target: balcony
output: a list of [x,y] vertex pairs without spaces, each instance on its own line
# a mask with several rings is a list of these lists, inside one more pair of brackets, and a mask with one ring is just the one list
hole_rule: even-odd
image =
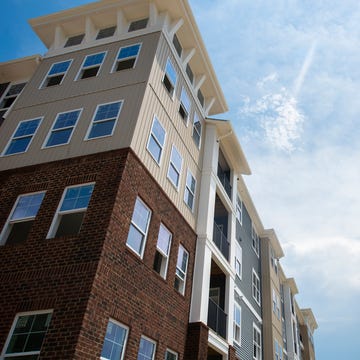
[[220,166],[218,164],[217,175],[229,198],[231,199],[231,195],[232,189],[229,179],[229,176],[227,172],[224,172]]
[[229,249],[230,245],[228,241],[221,228],[214,222],[213,236],[213,240],[216,245],[221,252],[228,261],[229,259]]
[[227,315],[216,303],[216,302],[211,299],[209,299],[208,318],[208,326],[224,339],[226,339],[226,329]]

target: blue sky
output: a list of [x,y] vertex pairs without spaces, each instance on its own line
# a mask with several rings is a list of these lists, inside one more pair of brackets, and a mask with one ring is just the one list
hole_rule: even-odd
[[[360,147],[358,126],[360,111],[360,4],[358,0],[337,1],[333,0],[189,0],[230,108],[224,118],[231,119],[254,174],[245,179],[265,227],[275,229],[287,256],[281,261],[288,276],[295,277],[300,293],[297,297],[300,307],[312,307],[319,324],[315,337],[318,360],[360,359],[359,339],[360,311],[357,303],[360,296],[360,190]],[[27,19],[87,3],[87,0],[2,0],[2,20],[0,24],[0,62],[37,53],[43,54],[46,50],[27,24]]]

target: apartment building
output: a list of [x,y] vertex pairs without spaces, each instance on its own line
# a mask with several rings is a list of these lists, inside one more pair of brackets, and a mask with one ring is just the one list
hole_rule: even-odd
[[[294,343],[288,352],[290,359],[298,359],[300,334],[304,344],[312,343],[312,335],[317,325],[310,309],[297,322],[293,297],[297,290],[294,281],[286,279],[278,262],[283,253],[275,232],[264,228],[242,177],[252,173],[230,122],[215,117],[227,110],[226,102],[187,0],[102,0],[72,9],[30,20],[30,24],[48,50],[44,56],[37,55],[0,64],[0,274],[0,359],[201,359],[258,360],[276,357],[275,339]],[[284,309],[282,319],[271,313],[273,289]],[[285,324],[287,335],[294,324],[295,342],[281,333]],[[308,352],[314,358],[313,346]]]

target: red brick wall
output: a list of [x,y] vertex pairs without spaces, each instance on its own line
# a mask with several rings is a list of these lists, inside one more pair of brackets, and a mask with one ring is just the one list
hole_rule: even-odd
[[[188,323],[191,293],[192,276],[196,239],[195,234],[169,200],[132,153],[129,153],[117,196],[100,263],[93,291],[94,296],[90,299],[84,322],[84,330],[81,335],[81,342],[76,349],[79,358],[89,359],[91,354],[88,349],[93,343],[92,334],[99,334],[96,346],[96,356],[100,355],[107,322],[110,317],[124,324],[129,327],[129,337],[125,355],[125,359],[136,359],[141,335],[145,335],[157,342],[156,359],[164,359],[165,353],[167,347],[179,353],[179,359],[183,359]],[[135,202],[138,195],[145,202],[152,212],[146,245],[143,259],[141,259],[126,246],[126,241]],[[168,270],[166,281],[153,270],[153,265],[159,228],[161,222],[173,233]],[[180,242],[186,249],[190,255],[186,285],[185,296],[178,293],[174,288],[175,273],[178,249]],[[97,310],[101,308],[102,314]]]
[[[0,246],[0,350],[2,348],[16,313],[22,311],[54,309],[52,320],[41,353],[41,359],[99,359],[108,318],[112,317],[128,326],[130,330],[125,358],[135,360],[141,333],[157,341],[157,359],[163,359],[167,347],[180,353],[179,359],[183,358],[186,339],[191,292],[192,275],[196,236],[183,218],[133,154],[126,151],[115,151],[0,173],[0,224],[2,228],[18,195],[34,191],[47,190],[46,194],[27,240],[22,244]],[[84,183],[95,180],[96,185],[79,235],[46,240],[46,236],[65,186]],[[152,215],[143,261],[135,255],[125,246],[135,201],[138,194],[151,209]],[[159,226],[161,221],[173,232],[173,238],[167,279],[163,280],[152,268]],[[173,287],[179,242],[188,250],[190,257],[185,296],[178,294]]]
[[207,360],[208,344],[208,338],[209,328],[204,324],[199,322],[197,323],[190,323],[188,329],[187,342],[186,351],[184,359],[187,360]]

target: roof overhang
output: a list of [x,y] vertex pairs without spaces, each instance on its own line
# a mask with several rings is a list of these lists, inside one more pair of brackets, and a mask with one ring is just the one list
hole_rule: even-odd
[[279,259],[283,257],[284,257],[284,253],[280,243],[274,229],[265,229],[260,235],[260,237],[268,238],[275,253],[276,258]]
[[0,83],[13,82],[27,79],[31,77],[35,71],[38,65],[41,60],[41,55],[33,55],[26,57],[17,59],[5,62],[0,63]]
[[222,148],[225,152],[235,172],[238,174],[251,175],[251,170],[245,156],[234,130],[232,126],[230,121],[226,120],[214,119],[210,118],[206,118],[205,121],[209,124],[215,124],[217,129],[218,137],[218,142],[221,142]]
[[209,115],[213,115],[226,112],[228,108],[225,98],[217,78],[194,17],[191,10],[188,0],[102,0],[66,10],[35,18],[29,20],[30,25],[45,45],[50,48],[54,42],[56,29],[59,25],[66,36],[71,36],[84,33],[86,28],[86,18],[89,17],[98,27],[108,26],[112,24],[116,24],[117,10],[121,9],[126,19],[140,18],[149,15],[150,4],[155,5],[158,13],[167,13],[172,22],[182,18],[184,22],[180,29],[183,35],[184,44],[186,48],[192,48],[196,50],[192,60],[195,73],[200,73],[205,75],[205,80],[201,88],[205,97],[209,99],[214,98],[215,101],[210,108]]
[[318,328],[318,325],[316,321],[315,317],[311,308],[307,308],[305,309],[301,309],[301,311],[308,324],[312,330],[314,330]]
[[298,294],[299,292],[294,278],[287,278],[285,282],[288,285],[291,290],[293,295]]

